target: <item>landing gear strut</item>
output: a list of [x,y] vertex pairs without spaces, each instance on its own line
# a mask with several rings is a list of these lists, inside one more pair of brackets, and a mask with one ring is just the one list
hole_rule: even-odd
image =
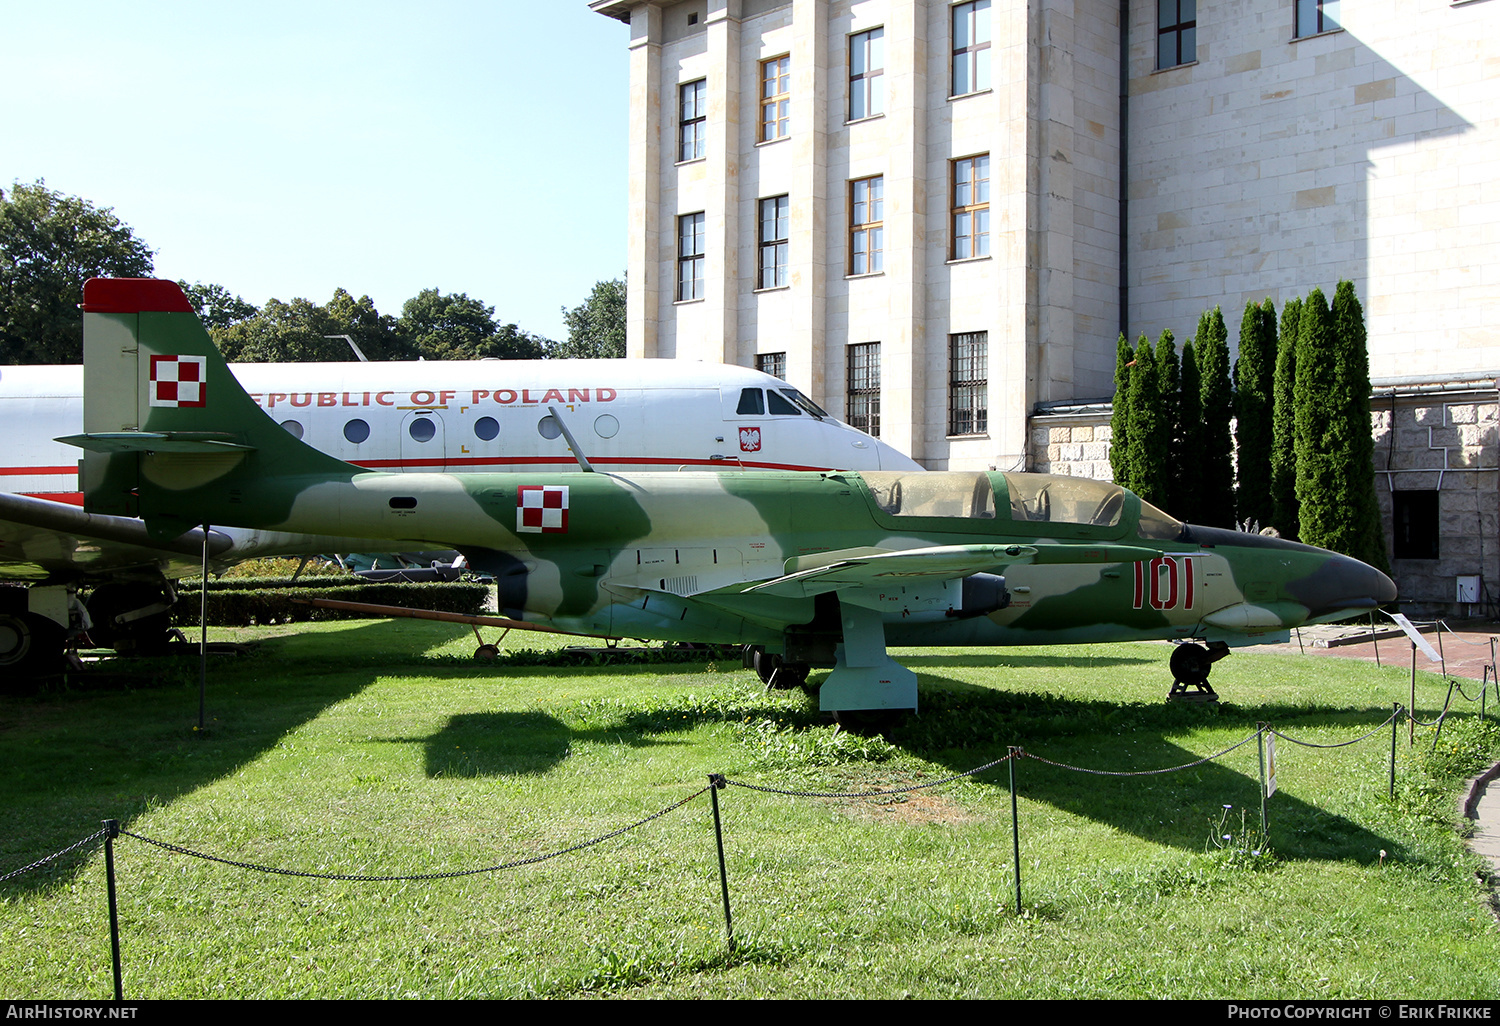
[[747,645],[742,651],[742,666],[753,670],[768,689],[789,690],[805,686],[810,668],[807,663],[786,661],[780,654],[768,653],[763,646]]
[[1174,649],[1169,662],[1174,681],[1168,696],[1168,701],[1212,702],[1218,700],[1217,694],[1207,682],[1213,663],[1229,655],[1229,648],[1226,642],[1216,641],[1205,646],[1194,643],[1181,643]]

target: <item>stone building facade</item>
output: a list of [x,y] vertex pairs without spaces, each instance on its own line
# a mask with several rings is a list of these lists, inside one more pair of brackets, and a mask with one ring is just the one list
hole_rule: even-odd
[[[723,361],[777,370],[828,408],[878,432],[929,468],[1108,470],[1095,414],[1064,413],[1108,401],[1117,336],[1171,330],[1185,342],[1203,310],[1219,304],[1232,327],[1247,301],[1270,297],[1277,304],[1350,278],[1365,306],[1373,376],[1465,387],[1500,365],[1500,10],[1495,0],[1360,0],[1115,0],[591,0],[591,9],[629,24],[631,148],[628,289],[630,355]],[[1451,593],[1466,537],[1486,524],[1446,505],[1454,481],[1484,479],[1490,513],[1499,506],[1493,473],[1464,469],[1430,488],[1405,466],[1386,474],[1387,515],[1433,521],[1424,502],[1391,498],[1404,491],[1440,491],[1438,559],[1397,565],[1404,590]],[[1402,421],[1423,399],[1398,398],[1392,461],[1434,459]],[[1492,530],[1483,538],[1485,563],[1500,545]],[[1460,407],[1441,403],[1449,428]]]

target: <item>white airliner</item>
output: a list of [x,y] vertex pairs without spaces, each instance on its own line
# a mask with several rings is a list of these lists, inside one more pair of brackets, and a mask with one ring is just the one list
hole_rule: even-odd
[[[890,446],[829,416],[786,381],[740,367],[662,360],[463,361],[236,365],[232,371],[259,404],[289,431],[334,456],[361,467],[426,472],[520,469],[557,472],[578,469],[580,455],[601,471],[726,469],[765,470],[913,470],[919,466]],[[30,588],[0,587],[0,671],[45,668],[56,660],[67,632],[91,621],[94,642],[152,644],[165,635],[172,580],[198,571],[203,545],[201,530],[168,541],[148,536],[140,520],[83,510],[76,448],[55,440],[84,430],[82,367],[0,366],[0,421],[9,444],[0,455],[0,582],[29,583]],[[359,538],[327,538],[211,528],[208,547],[213,568],[261,555],[365,550],[375,546]],[[86,617],[76,596],[79,587],[91,588]],[[422,548],[422,538],[400,547]]]

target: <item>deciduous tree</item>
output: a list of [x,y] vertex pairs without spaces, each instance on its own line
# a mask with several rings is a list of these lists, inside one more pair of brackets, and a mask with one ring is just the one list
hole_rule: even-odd
[[51,190],[40,180],[31,184],[15,183],[8,196],[0,190],[0,362],[38,364],[80,363],[82,358],[82,326],[79,310],[84,282],[93,277],[149,277],[153,269],[151,250],[108,208],[98,208],[87,201]]
[[553,343],[548,354],[557,357],[594,358],[623,358],[626,354],[626,281],[622,278],[596,283],[587,299],[576,308],[563,310],[564,321],[568,331],[568,340]]

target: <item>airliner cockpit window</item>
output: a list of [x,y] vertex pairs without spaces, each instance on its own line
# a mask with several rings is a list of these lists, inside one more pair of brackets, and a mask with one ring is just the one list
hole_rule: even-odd
[[787,399],[775,390],[767,390],[768,412],[774,415],[800,415],[800,411]]
[[819,419],[827,419],[830,415],[824,410],[802,393],[794,388],[784,388],[780,391],[809,414]]
[[987,474],[980,472],[864,472],[861,476],[870,489],[877,506],[891,516],[906,516],[991,519],[996,515],[994,494]]
[[742,390],[736,411],[738,415],[761,415],[765,413],[763,390],[756,388],[746,388]]
[[1117,526],[1124,508],[1124,489],[1112,483],[1083,478],[1061,477],[1040,474],[1006,473],[1005,477],[1010,497],[1010,515],[1013,520],[1087,525],[1100,527]]

